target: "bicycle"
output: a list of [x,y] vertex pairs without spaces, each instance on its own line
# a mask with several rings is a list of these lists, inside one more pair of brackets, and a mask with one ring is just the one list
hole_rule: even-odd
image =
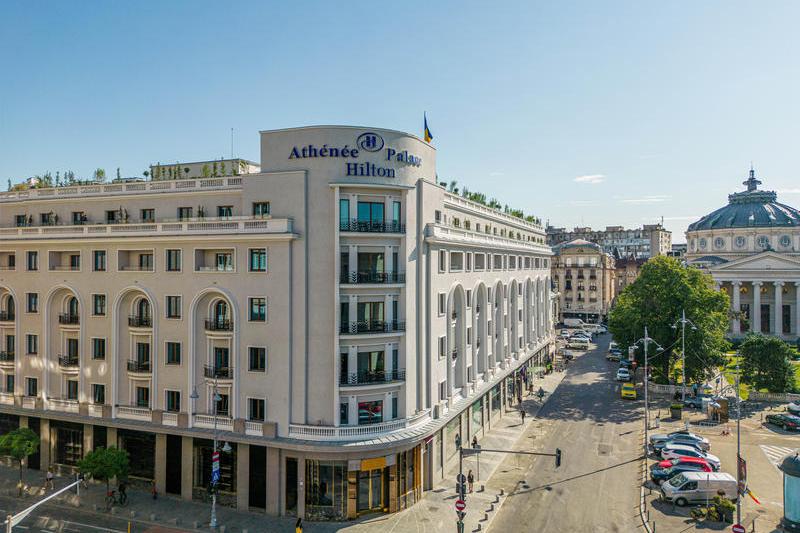
[[107,494],[105,500],[106,506],[106,510],[110,510],[114,505],[122,506],[123,507],[127,505],[128,501],[127,495],[124,493],[120,493],[118,497],[116,490],[110,490]]

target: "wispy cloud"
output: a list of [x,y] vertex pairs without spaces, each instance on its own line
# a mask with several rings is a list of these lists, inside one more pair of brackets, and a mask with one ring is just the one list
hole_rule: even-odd
[[657,203],[664,202],[672,197],[668,195],[650,195],[634,198],[625,198],[620,201],[624,203],[635,204],[644,204]]
[[605,181],[606,176],[601,174],[591,174],[589,175],[584,175],[578,176],[573,179],[574,182],[580,183],[597,184],[601,183]]

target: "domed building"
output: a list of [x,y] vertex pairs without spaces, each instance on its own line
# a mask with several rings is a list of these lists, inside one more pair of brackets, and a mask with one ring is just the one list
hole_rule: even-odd
[[789,338],[797,338],[800,331],[800,228],[800,211],[777,201],[777,192],[758,189],[760,182],[751,168],[749,177],[744,183],[746,190],[729,195],[727,205],[703,217],[689,226],[686,235],[688,248],[686,255],[687,263],[703,268],[710,273],[720,288],[728,293],[731,299],[732,313],[730,336],[736,338],[753,331]]

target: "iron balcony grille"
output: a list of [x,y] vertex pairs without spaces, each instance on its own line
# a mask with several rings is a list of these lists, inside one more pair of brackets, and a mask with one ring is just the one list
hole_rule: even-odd
[[405,224],[394,222],[365,221],[356,219],[352,219],[352,220],[340,222],[340,231],[349,232],[383,233],[405,233]]
[[343,272],[340,277],[340,282],[344,284],[372,284],[395,283],[405,283],[405,272],[376,272],[364,271],[362,272]]
[[226,367],[211,365],[204,365],[204,374],[206,378],[233,379],[233,367]]
[[363,334],[378,333],[401,332],[405,331],[405,321],[389,321],[371,320],[369,321],[346,322],[341,324],[340,329],[340,334]]
[[233,331],[233,324],[232,320],[216,319],[209,319],[205,321],[205,329],[209,331]]
[[128,323],[130,327],[152,327],[152,318],[147,316],[137,316],[133,315],[128,317]]
[[63,368],[67,368],[76,367],[79,365],[79,357],[76,355],[60,355],[58,359],[59,361],[59,366]]
[[14,321],[15,319],[15,313],[13,312],[4,311],[0,311],[0,321]]
[[59,323],[69,325],[79,324],[80,320],[79,319],[79,315],[74,315],[66,313],[59,314]]
[[127,365],[128,371],[133,372],[140,372],[149,373],[151,370],[151,362],[148,360],[128,360]]
[[383,383],[398,381],[405,381],[406,373],[405,369],[395,369],[388,371],[371,371],[347,372],[343,372],[340,377],[340,385],[357,385]]
[[13,351],[0,351],[0,362],[13,362],[15,358],[15,352]]

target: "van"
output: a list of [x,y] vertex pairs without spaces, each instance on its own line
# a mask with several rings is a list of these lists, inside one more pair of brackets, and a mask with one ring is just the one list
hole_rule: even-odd
[[565,318],[564,321],[564,325],[569,328],[580,327],[584,326],[585,324],[582,319],[570,318]]
[[588,350],[590,346],[589,340],[587,339],[575,338],[571,338],[567,344],[567,348],[582,350]]
[[661,487],[662,499],[672,501],[679,506],[684,506],[691,503],[705,503],[712,500],[717,495],[721,493],[730,500],[735,501],[738,497],[736,479],[728,473],[716,472],[683,472],[663,483]]

